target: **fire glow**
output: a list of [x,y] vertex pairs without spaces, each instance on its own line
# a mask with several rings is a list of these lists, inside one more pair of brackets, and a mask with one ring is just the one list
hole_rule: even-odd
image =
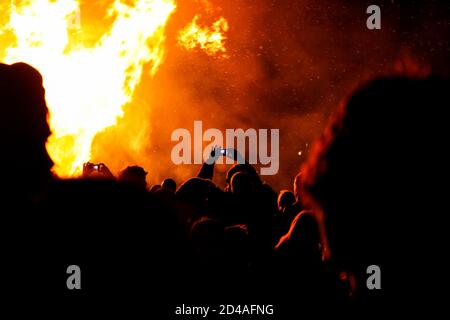
[[[5,50],[4,63],[26,62],[40,71],[43,76],[47,103],[50,113],[49,123],[53,133],[47,144],[47,150],[55,163],[54,172],[62,177],[74,176],[81,172],[82,164],[90,159],[92,143],[97,134],[106,128],[117,124],[117,120],[123,116],[123,106],[131,102],[136,88],[147,68],[153,76],[164,60],[165,52],[165,31],[167,23],[176,8],[175,0],[135,0],[129,5],[120,0],[114,0],[108,11],[108,15],[114,19],[109,29],[94,45],[84,46],[82,36],[80,41],[72,41],[71,34],[75,32],[83,35],[82,25],[74,27],[74,18],[80,10],[79,0],[33,0],[10,6],[9,22],[1,28],[0,32],[10,31],[17,41]],[[222,37],[219,44],[223,46]]]
[[188,50],[199,48],[205,51],[208,55],[213,56],[220,54],[220,57],[227,58],[226,49],[224,45],[226,38],[224,34],[229,30],[229,25],[226,19],[222,17],[212,24],[212,28],[206,27],[202,27],[197,23],[201,16],[196,15],[190,24],[185,27],[179,34],[178,41],[181,46]]

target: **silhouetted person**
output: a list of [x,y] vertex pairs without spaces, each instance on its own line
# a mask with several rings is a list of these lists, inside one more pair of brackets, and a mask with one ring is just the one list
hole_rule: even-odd
[[[448,123],[443,111],[450,105],[449,96],[450,89],[449,82],[438,78],[416,79],[396,77],[377,79],[368,83],[355,92],[337,114],[312,152],[308,162],[302,171],[305,197],[314,208],[324,213],[332,260],[338,269],[346,271],[352,281],[352,296],[361,308],[377,305],[377,310],[386,310],[386,303],[396,308],[400,308],[398,296],[408,303],[402,306],[414,310],[423,306],[424,295],[434,295],[435,289],[422,287],[437,284],[444,275],[439,269],[440,264],[436,261],[442,252],[443,239],[434,239],[442,234],[438,230],[447,198],[443,191],[442,182],[446,183],[448,179],[442,177],[443,172],[448,171],[448,162],[443,159],[448,143]],[[371,264],[381,267],[381,290],[369,290],[366,283],[369,276],[366,271]]]
[[275,247],[276,250],[282,251],[283,257],[285,264],[291,271],[306,272],[303,276],[308,277],[312,276],[309,273],[317,270],[322,258],[321,247],[321,239],[318,225],[313,213],[308,211],[304,211],[297,214],[290,225],[288,232],[281,237],[278,243]]
[[172,179],[168,178],[170,179],[165,179],[162,183],[160,188],[157,189],[159,190],[154,190],[153,193],[157,199],[158,199],[163,203],[167,205],[172,207],[175,203],[176,182]]
[[280,212],[281,213],[285,212],[287,208],[291,207],[296,201],[294,194],[294,193],[288,190],[281,190],[278,197],[278,208]]
[[25,299],[38,287],[43,287],[44,280],[37,278],[33,281],[34,285],[30,286],[29,278],[25,276],[29,270],[29,266],[33,266],[36,273],[41,275],[45,279],[47,270],[44,266],[47,261],[41,261],[46,258],[47,248],[47,243],[42,240],[42,235],[50,235],[50,230],[40,209],[45,201],[46,195],[53,179],[51,171],[53,164],[46,150],[46,142],[51,132],[47,123],[48,111],[45,100],[45,91],[42,84],[43,80],[39,72],[27,64],[20,63],[11,65],[0,64],[0,148],[1,152],[0,161],[1,173],[0,196],[0,250],[2,254],[2,262],[0,266],[0,272],[3,276],[1,294],[8,297],[3,302],[3,306],[14,308],[12,302],[24,303]]
[[173,193],[177,192],[176,191],[177,186],[175,180],[171,179],[172,178],[167,178],[162,182],[161,187]]
[[231,185],[231,180],[234,175],[239,172],[247,174],[250,178],[253,184],[258,188],[262,183],[262,182],[255,168],[251,165],[247,163],[243,164],[238,164],[233,165],[227,172],[226,176],[226,180],[227,186],[226,190],[230,191]]
[[139,188],[146,189],[147,185],[146,179],[147,173],[142,167],[138,166],[129,166],[126,168],[119,174],[118,181],[128,185],[133,186]]
[[279,192],[278,201],[278,213],[275,220],[276,226],[276,236],[278,237],[284,234],[288,231],[291,224],[295,216],[301,211],[301,207],[299,206],[297,201],[294,195],[294,193],[288,190],[283,190]]
[[242,172],[236,172],[232,177],[230,181],[230,191],[235,195],[242,198],[243,197],[250,197],[254,194],[256,190],[256,186],[254,184],[251,177],[246,173]]
[[48,111],[45,100],[45,91],[42,85],[42,77],[37,70],[24,63],[19,63],[11,65],[0,64],[0,146],[1,150],[0,165],[2,169],[2,176],[3,194],[12,192],[16,196],[19,187],[21,196],[33,196],[44,188],[52,178],[51,170],[53,163],[46,150],[46,142],[51,132],[47,123]]
[[180,221],[190,229],[191,224],[206,216],[211,213],[210,206],[210,196],[213,189],[216,188],[213,182],[209,179],[195,178],[191,178],[180,185],[176,193],[176,200],[177,210]]
[[[106,301],[110,302],[119,296],[122,305],[128,302],[130,292],[139,292],[140,297],[149,293],[138,289],[151,287],[143,275],[148,272],[158,275],[161,280],[165,271],[172,276],[159,282],[164,284],[157,289],[159,298],[163,296],[168,283],[175,278],[169,270],[178,264],[170,261],[181,255],[168,248],[179,247],[176,224],[172,221],[167,208],[152,201],[146,192],[141,192],[112,180],[95,180],[81,179],[61,180],[53,179],[51,169],[53,164],[45,148],[50,131],[47,121],[48,116],[41,74],[26,64],[21,63],[10,66],[0,64],[0,138],[2,178],[0,198],[0,250],[2,257],[0,272],[3,278],[1,288],[3,309],[12,308],[17,313],[29,312],[50,314],[56,310],[46,302],[52,301],[61,308],[67,309],[75,303],[80,313],[99,306]],[[66,286],[68,265],[80,265],[82,277],[82,293],[71,292]],[[152,278],[151,288],[157,288],[157,281]],[[20,309],[15,303],[28,306]],[[157,244],[149,250],[149,244]]]

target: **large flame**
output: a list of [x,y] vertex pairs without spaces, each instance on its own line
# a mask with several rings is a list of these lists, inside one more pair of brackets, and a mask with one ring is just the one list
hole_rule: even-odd
[[227,38],[225,34],[229,29],[228,21],[223,16],[213,23],[211,27],[205,26],[201,26],[197,23],[201,16],[196,15],[191,22],[184,29],[180,31],[178,38],[178,43],[187,50],[192,50],[198,48],[205,51],[209,56],[218,56],[224,58],[228,57],[225,45],[225,41]]
[[123,106],[131,101],[136,87],[140,82],[144,64],[150,64],[152,74],[156,72],[164,56],[164,31],[168,19],[175,9],[174,0],[134,0],[130,6],[119,0],[114,1],[109,12],[114,19],[112,26],[94,46],[86,47],[80,42],[70,41],[71,32],[80,32],[82,27],[78,25],[79,0],[34,0],[11,6],[9,21],[2,29],[12,31],[17,40],[14,45],[6,49],[5,63],[24,61],[32,65],[42,73],[46,90],[46,98],[50,111],[50,123],[53,133],[46,147],[55,163],[55,172],[61,176],[71,176],[79,173],[83,162],[89,160],[92,142],[96,134],[109,126],[114,125],[123,114]]

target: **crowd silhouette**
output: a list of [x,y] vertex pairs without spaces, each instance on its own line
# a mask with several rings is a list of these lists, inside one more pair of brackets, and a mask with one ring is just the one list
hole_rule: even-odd
[[[437,181],[445,164],[443,146],[446,128],[442,110],[449,106],[448,80],[436,77],[419,78],[391,77],[375,79],[359,87],[339,109],[293,182],[293,190],[283,190],[278,194],[260,178],[255,169],[248,163],[235,164],[227,172],[225,190],[213,183],[214,161],[205,163],[197,176],[180,183],[169,177],[157,186],[146,186],[147,171],[137,165],[125,168],[116,179],[105,164],[85,163],[82,179],[57,179],[51,172],[53,164],[45,148],[50,131],[44,90],[39,72],[24,63],[10,65],[0,64],[0,138],[2,178],[1,197],[2,289],[13,306],[17,298],[22,304],[25,296],[36,303],[36,296],[45,299],[36,307],[46,309],[55,301],[71,310],[87,306],[114,313],[119,311],[127,300],[132,307],[126,307],[128,315],[151,304],[162,309],[163,318],[171,317],[173,305],[194,303],[269,303],[277,306],[277,318],[296,319],[311,310],[317,318],[332,312],[367,317],[366,311],[389,305],[397,294],[411,294],[411,269],[425,271],[425,266],[438,258],[437,247],[429,248],[428,227],[437,232],[442,192]],[[66,289],[66,267],[73,264],[79,265],[83,273],[82,290],[74,293]],[[367,267],[374,264],[383,270],[382,290],[369,290],[366,285]],[[211,158],[217,157],[218,149],[212,149]],[[31,311],[16,308],[18,313]],[[417,289],[420,279],[414,281]]]

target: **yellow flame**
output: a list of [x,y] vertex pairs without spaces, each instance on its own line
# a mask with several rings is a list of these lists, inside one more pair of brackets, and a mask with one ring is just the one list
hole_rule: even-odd
[[110,13],[115,19],[110,29],[94,46],[84,47],[78,43],[71,43],[69,36],[71,32],[80,31],[82,27],[78,24],[79,0],[33,0],[11,7],[9,22],[2,28],[12,31],[17,40],[14,45],[6,49],[5,63],[26,62],[38,69],[43,75],[47,102],[50,112],[50,123],[53,133],[47,145],[49,153],[55,163],[55,172],[61,176],[72,176],[79,173],[83,162],[90,160],[91,144],[96,134],[107,127],[114,125],[123,114],[123,106],[131,101],[135,89],[141,78],[144,64],[150,63],[152,75],[156,72],[164,57],[164,31],[167,21],[176,8],[174,0],[135,0],[132,5],[126,5],[119,0],[115,0],[110,9]]
[[217,55],[223,58],[227,58],[225,43],[227,38],[225,34],[229,29],[229,25],[227,21],[223,16],[213,23],[211,27],[203,26],[198,25],[197,21],[199,20],[200,16],[196,15],[191,23],[190,23],[182,30],[180,32],[178,36],[178,43],[187,50],[192,50],[198,48],[205,51],[208,55],[213,56]]

